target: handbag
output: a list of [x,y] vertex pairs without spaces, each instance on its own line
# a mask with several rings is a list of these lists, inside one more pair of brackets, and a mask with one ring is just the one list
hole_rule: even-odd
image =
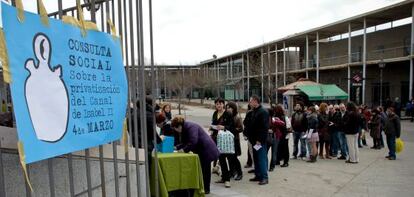
[[403,151],[404,147],[404,142],[400,139],[402,138],[397,138],[396,141],[396,153],[401,153]]
[[234,154],[235,152],[234,139],[234,135],[229,131],[218,130],[217,141],[217,147],[220,153],[223,154]]

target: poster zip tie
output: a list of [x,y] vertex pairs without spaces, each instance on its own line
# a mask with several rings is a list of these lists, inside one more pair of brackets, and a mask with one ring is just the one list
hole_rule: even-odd
[[128,138],[127,125],[127,121],[125,117],[123,124],[123,128],[122,141],[124,148],[124,152],[127,153],[128,153]]
[[113,36],[113,39],[119,38],[118,37],[116,34],[116,29],[110,18],[108,16],[107,22],[110,27],[111,31],[111,35]]
[[86,35],[86,29],[83,13],[83,11],[80,4],[80,0],[78,0],[76,1],[78,16],[79,22],[81,30],[82,36],[85,37]]
[[7,49],[6,47],[4,33],[2,29],[0,27],[0,49],[2,49],[0,52],[0,61],[2,66],[3,72],[3,79],[5,83],[11,83],[11,76],[8,59]]
[[[64,23],[72,25],[77,27],[82,28],[80,21],[75,18],[71,16],[64,15],[62,18],[62,20]],[[85,22],[85,29],[88,30],[92,30],[99,31],[96,24],[92,22],[86,21]]]
[[47,27],[49,27],[49,21],[47,12],[43,3],[43,0],[38,0],[39,11],[41,18],[42,23]]
[[24,144],[20,141],[18,141],[17,146],[18,144],[18,148],[19,158],[21,166],[22,166],[26,181],[31,191],[32,192],[33,192],[33,188],[31,183],[27,172],[27,168],[25,160],[25,155],[23,145]]
[[24,15],[24,9],[23,5],[22,0],[16,0],[15,3],[16,3],[16,7],[18,11],[18,16],[17,14],[18,22],[19,20],[22,24],[23,23],[25,18]]

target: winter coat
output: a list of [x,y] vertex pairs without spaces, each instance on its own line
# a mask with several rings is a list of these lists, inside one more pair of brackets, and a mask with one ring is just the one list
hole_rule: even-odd
[[342,115],[340,111],[337,111],[331,115],[330,120],[333,124],[331,127],[332,130],[335,131],[343,131],[343,120]]
[[[225,127],[225,130],[232,131],[234,128],[234,124],[233,119],[229,113],[225,111],[223,113],[220,117],[218,117],[218,113],[216,110],[213,114],[212,118],[212,122],[211,125],[220,125]],[[212,130],[212,134],[211,135],[214,141],[216,142],[217,140],[218,130],[214,129],[210,129]]]
[[385,134],[391,136],[395,136],[398,138],[400,137],[401,131],[400,118],[394,113],[390,114],[389,114],[385,122],[385,126],[384,128]]
[[370,136],[375,139],[379,139],[381,135],[381,119],[380,115],[377,115],[373,116],[369,124],[370,130]]
[[328,141],[330,140],[329,129],[329,118],[328,114],[318,114],[318,132],[321,140],[322,139],[326,141]]
[[299,133],[308,131],[307,130],[307,122],[306,113],[302,112],[294,112],[292,115],[291,120],[292,128],[294,132],[299,132]]
[[283,133],[287,133],[287,130],[285,121],[277,117],[272,117],[270,121],[270,127],[273,132],[276,139],[281,140],[283,136]]
[[356,112],[346,112],[344,116],[343,115],[344,127],[344,133],[348,135],[353,135],[358,133],[361,127],[361,116]]
[[243,133],[243,124],[241,118],[237,116],[236,115],[233,119],[235,127],[234,130],[233,135],[234,135],[235,153],[238,156],[242,155],[241,154],[240,134],[242,131]]
[[313,129],[313,133],[319,132],[318,131],[318,124],[319,126],[318,118],[316,113],[312,113],[307,116],[308,123],[308,127],[309,131],[311,129]]
[[255,145],[257,141],[261,143],[262,144],[266,143],[267,136],[269,127],[269,114],[267,110],[265,110],[261,105],[252,110],[251,119],[249,125],[252,127],[248,129],[248,134],[249,142]]
[[212,139],[205,131],[202,127],[195,123],[187,121],[185,121],[183,126],[181,135],[182,143],[176,147],[178,151],[181,149],[186,153],[191,151],[199,155],[200,160],[203,161],[210,162],[218,159],[220,153],[216,145]]
[[252,122],[252,118],[253,112],[254,111],[250,110],[246,112],[245,119],[243,121],[244,128],[243,131],[243,135],[247,137],[249,137],[249,133],[251,133],[251,131],[250,131],[253,127]]
[[[147,131],[146,129],[147,135],[148,151],[150,152],[153,150],[154,146],[153,139],[154,141],[154,114],[152,105],[146,104],[145,108],[146,110],[146,121]],[[141,142],[141,138],[142,138],[141,134],[140,119],[141,116],[139,112],[139,107],[137,110],[137,118],[136,116],[137,121],[138,141],[139,142]],[[138,147],[135,145],[137,145],[135,139],[135,130],[133,122],[131,122],[132,127],[129,132],[132,132],[132,143],[134,147]],[[157,132],[156,137],[156,143],[160,143],[162,141],[160,137]],[[131,118],[134,119],[133,114],[134,114],[132,108],[131,110]],[[140,148],[142,148],[143,144],[138,143]]]

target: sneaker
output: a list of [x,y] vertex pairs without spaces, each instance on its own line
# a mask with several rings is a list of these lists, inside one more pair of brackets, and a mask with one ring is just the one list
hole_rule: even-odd
[[226,188],[230,188],[231,186],[229,181],[227,181],[224,183],[225,187]]
[[255,171],[256,170],[252,169],[247,172],[249,173],[254,173]]
[[390,157],[387,159],[392,160],[396,160],[396,157]]
[[269,168],[269,172],[270,172],[274,171],[274,167],[273,166]]
[[253,166],[251,165],[246,164],[245,163],[244,168],[251,168]]

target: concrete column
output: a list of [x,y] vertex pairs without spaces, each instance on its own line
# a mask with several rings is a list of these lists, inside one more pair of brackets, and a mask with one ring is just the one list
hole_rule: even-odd
[[250,61],[249,52],[247,52],[247,98],[249,102],[250,99]]
[[316,32],[316,82],[319,83],[319,34],[320,33]]
[[[270,98],[272,97],[272,93],[273,91],[271,89],[271,73],[270,69],[271,71],[270,66],[270,45],[268,45],[267,56],[267,64],[268,72],[267,70],[268,84],[268,89],[267,87],[268,91],[267,89],[269,95],[267,96]],[[269,100],[269,104],[270,102],[272,100]]]
[[234,62],[232,56],[230,59],[230,78],[233,79],[233,66]]
[[411,31],[410,56],[410,62],[409,85],[409,100],[412,99],[413,95],[413,60],[412,56],[414,51],[413,47],[414,45],[414,4],[412,4],[412,18]]
[[366,104],[366,99],[365,101],[366,93],[366,51],[366,35],[367,37],[366,30],[366,18],[364,18],[364,24],[363,22],[364,28],[363,26],[364,31],[363,38],[363,71],[362,76],[363,74],[362,87],[362,104]]
[[229,64],[229,58],[227,58],[226,61],[226,80],[229,79],[229,66],[230,62]]
[[347,74],[347,88],[348,98],[348,102],[350,101],[351,89],[351,72],[350,65],[352,62],[352,55],[351,38],[351,31],[352,33],[351,27],[351,23],[348,23],[348,57]]
[[160,94],[159,83],[159,77],[158,73],[159,75],[158,70],[159,66],[156,66],[155,69],[155,79],[156,77],[155,81],[156,85],[155,83],[156,87],[156,91],[155,95],[156,93],[156,98],[159,98]]
[[261,100],[263,103],[264,99],[264,61],[263,54],[264,56],[263,51],[263,46],[260,51],[261,61]]
[[167,90],[166,75],[166,67],[164,67],[164,73],[163,71],[164,76],[163,74],[164,86],[164,95],[166,99],[167,96]]
[[274,102],[278,103],[278,90],[277,92],[278,84],[278,46],[276,42],[275,47],[275,81],[276,97],[276,101]]
[[218,84],[219,84],[220,76],[220,62],[218,61],[215,62],[216,68],[216,73],[217,81],[216,85],[217,84],[216,88],[217,92],[217,97],[220,97],[220,88]]
[[286,49],[285,42],[283,42],[283,83],[285,87],[286,84]]
[[306,55],[305,59],[306,57],[305,62],[306,74],[306,78],[309,78],[309,74],[308,70],[309,66],[309,42],[308,35],[306,35]]
[[241,77],[242,81],[242,97],[243,95],[242,101],[244,101],[245,87],[245,85],[244,81],[245,83],[244,75],[245,77],[244,62],[244,53],[242,53],[242,58],[241,56],[242,64],[242,73]]

